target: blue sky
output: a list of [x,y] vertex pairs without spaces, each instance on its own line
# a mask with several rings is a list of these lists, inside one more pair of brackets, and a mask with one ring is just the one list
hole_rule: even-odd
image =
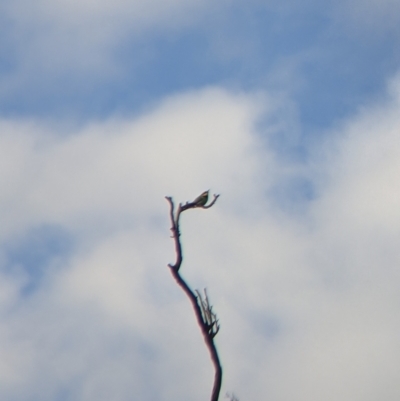
[[217,339],[224,369],[223,393],[232,391],[242,400],[285,400],[398,401],[400,394],[397,373],[400,368],[399,315],[400,161],[400,4],[399,0],[282,1],[114,0],[0,1],[0,399],[16,401],[202,400],[208,398],[214,373],[189,304],[171,277],[166,265],[174,259],[165,194],[180,202],[190,201],[207,188],[222,195],[212,209],[188,211],[181,220],[185,255],[183,274],[195,288],[207,287],[222,327]]
[[[159,16],[154,16],[155,21],[145,21],[136,31],[135,3],[125,5],[134,19],[130,28],[129,17],[121,22],[117,19],[124,10],[125,3],[117,3],[115,15],[110,15],[110,38],[98,37],[102,19],[106,19],[108,9],[103,2],[97,15],[91,7],[79,9],[62,20],[56,9],[43,16],[47,3],[43,1],[31,6],[34,15],[29,17],[26,3],[20,2],[4,2],[2,45],[1,49],[2,93],[1,99],[2,115],[75,117],[84,120],[90,118],[103,118],[117,112],[133,113],[169,94],[211,85],[220,85],[237,90],[269,90],[287,93],[296,103],[301,123],[309,130],[325,128],[339,118],[347,116],[368,100],[385,92],[386,77],[395,74],[399,61],[398,40],[399,32],[389,6],[379,13],[384,15],[376,24],[368,21],[371,5],[361,2],[351,10],[348,2],[304,2],[288,1],[281,5],[258,1],[247,4],[238,1],[222,2],[211,7],[188,3],[188,15],[171,15],[166,22]],[[60,4],[60,15],[69,3],[65,1]],[[122,25],[121,32],[116,31],[118,22]],[[92,24],[84,25],[92,17]]]

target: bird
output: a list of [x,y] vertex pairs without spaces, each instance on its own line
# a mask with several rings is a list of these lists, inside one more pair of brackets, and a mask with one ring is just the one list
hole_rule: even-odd
[[205,191],[194,200],[191,204],[194,207],[203,207],[207,203],[209,194],[209,190],[208,190],[206,191]]

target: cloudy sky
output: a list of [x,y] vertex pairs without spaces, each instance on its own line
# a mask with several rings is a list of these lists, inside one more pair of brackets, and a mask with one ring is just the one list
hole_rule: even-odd
[[216,339],[224,370],[222,394],[234,392],[241,401],[398,401],[400,397],[400,0],[201,0],[0,0],[0,399],[10,401],[201,401],[209,398],[214,373],[188,301],[173,280],[167,266],[175,258],[165,195],[173,196],[176,202],[190,201],[206,189],[222,195],[212,209],[187,211],[181,218],[185,261],[181,272],[194,288],[207,288],[222,328]]

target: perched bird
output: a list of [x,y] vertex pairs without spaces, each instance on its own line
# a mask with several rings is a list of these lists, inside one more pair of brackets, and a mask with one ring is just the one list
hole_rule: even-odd
[[194,200],[191,204],[195,207],[203,207],[207,203],[209,194],[209,190],[208,190],[204,192]]

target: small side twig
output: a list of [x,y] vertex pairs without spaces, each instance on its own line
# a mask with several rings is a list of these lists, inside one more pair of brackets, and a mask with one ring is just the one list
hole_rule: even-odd
[[200,307],[203,321],[206,323],[208,330],[209,335],[214,338],[218,332],[220,328],[218,320],[216,314],[213,312],[212,307],[209,302],[208,295],[206,289],[204,289],[204,299],[198,290],[195,290],[197,297],[198,303]]
[[238,399],[234,393],[230,394],[231,393],[226,393],[225,398],[227,398],[231,401],[239,401],[239,397]]

